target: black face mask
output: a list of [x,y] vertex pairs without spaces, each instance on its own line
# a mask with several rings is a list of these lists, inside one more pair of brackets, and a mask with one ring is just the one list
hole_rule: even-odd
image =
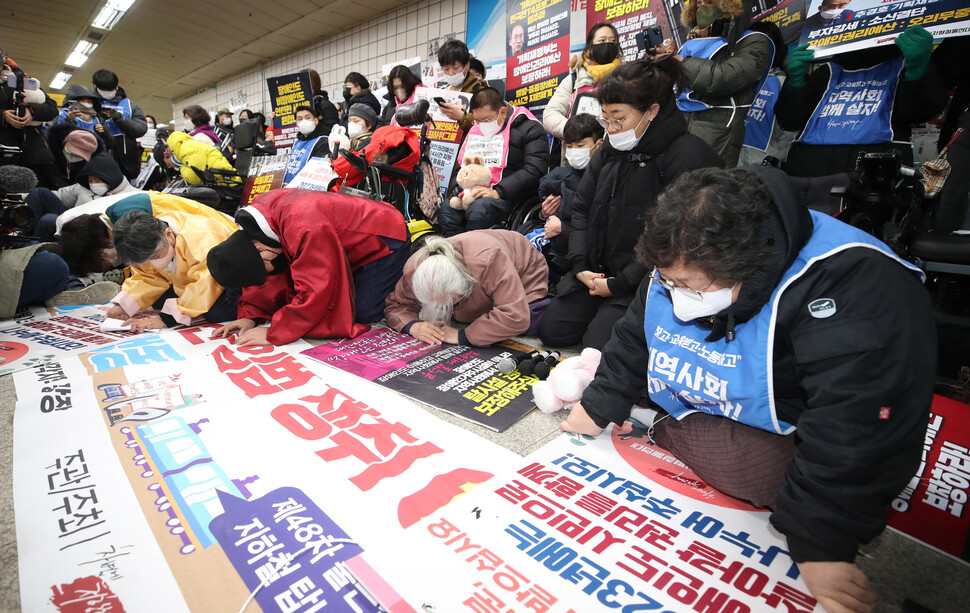
[[289,268],[289,261],[283,252],[280,252],[274,259],[269,261],[272,267],[272,271],[266,273],[269,276],[274,276],[280,274]]
[[351,91],[349,87],[345,87],[343,90],[343,96],[346,100],[347,99],[351,98]]
[[592,45],[590,52],[590,56],[593,61],[600,65],[610,64],[619,56],[620,48],[617,43],[608,43],[600,43]]

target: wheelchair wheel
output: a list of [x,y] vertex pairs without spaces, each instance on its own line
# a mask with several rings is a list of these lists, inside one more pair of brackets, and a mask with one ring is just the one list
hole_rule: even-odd
[[526,203],[513,211],[509,220],[508,229],[515,231],[526,222],[538,220],[540,217],[542,201],[532,203]]

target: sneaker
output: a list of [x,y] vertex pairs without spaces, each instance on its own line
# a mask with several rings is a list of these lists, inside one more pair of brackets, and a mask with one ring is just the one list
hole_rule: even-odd
[[116,283],[105,281],[101,281],[78,290],[68,290],[60,293],[47,300],[45,304],[49,307],[53,307],[83,305],[99,305],[107,303],[121,291],[121,287]]

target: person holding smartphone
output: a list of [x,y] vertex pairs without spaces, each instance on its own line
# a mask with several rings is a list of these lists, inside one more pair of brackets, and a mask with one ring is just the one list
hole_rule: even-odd
[[[438,60],[444,75],[445,84],[442,89],[473,94],[487,87],[487,83],[479,79],[471,72],[470,67],[471,56],[465,43],[454,38],[442,45],[438,53]],[[457,104],[439,104],[442,113],[452,120],[458,122],[464,137],[475,122],[471,112]]]

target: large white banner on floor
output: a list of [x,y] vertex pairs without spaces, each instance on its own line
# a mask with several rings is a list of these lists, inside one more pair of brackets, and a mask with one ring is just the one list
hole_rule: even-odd
[[[400,551],[401,536],[440,507],[518,461],[518,456],[437,419],[400,396],[351,375],[327,369],[323,377],[315,376],[297,357],[307,344],[245,348],[209,338],[211,325],[133,337],[128,341],[16,373],[18,403],[15,414],[14,489],[23,610],[98,611],[238,611],[255,591],[251,610],[276,611],[410,611],[400,587],[412,579],[433,586],[438,579],[425,577],[413,554]],[[397,561],[378,569],[368,561],[373,552],[384,550],[381,559]],[[52,406],[44,398],[56,391],[64,401]]]
[[787,552],[784,539],[768,527],[767,514],[715,491],[664,450],[654,447],[641,431],[638,436],[601,435],[598,439],[565,434],[521,461],[517,470],[499,476],[426,519],[417,531],[409,531],[403,549],[422,552],[427,574],[448,578],[435,590],[413,595],[415,602],[430,602],[437,611],[546,611],[564,613],[603,611],[806,612],[821,610],[809,594]]

